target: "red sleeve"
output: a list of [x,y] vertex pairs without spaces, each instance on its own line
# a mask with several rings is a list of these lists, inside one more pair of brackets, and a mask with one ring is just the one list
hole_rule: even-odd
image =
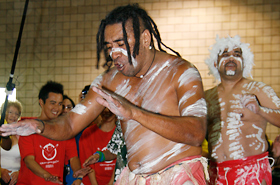
[[33,141],[35,138],[35,134],[28,136],[20,136],[19,139],[18,143],[20,151],[21,158],[23,159],[27,156],[31,155],[35,156],[34,146]]
[[[85,161],[85,160],[91,156],[95,151],[93,151],[93,147],[91,143],[92,138],[93,134],[92,135],[93,127],[94,126],[91,126],[84,130],[79,141],[79,151],[81,166]],[[94,166],[95,165],[90,165],[92,169],[95,169]]]
[[66,143],[66,150],[65,155],[66,153],[65,160],[66,162],[72,158],[78,156],[77,152],[77,148],[75,138],[70,139],[65,141]]

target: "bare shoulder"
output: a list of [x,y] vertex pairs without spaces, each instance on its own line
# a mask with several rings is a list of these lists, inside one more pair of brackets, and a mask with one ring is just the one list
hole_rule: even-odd
[[180,57],[170,55],[170,56],[168,59],[171,69],[174,73],[173,74],[175,78],[184,79],[196,80],[201,81],[201,76],[199,72],[195,66],[190,62]]
[[245,83],[243,86],[247,92],[246,93],[255,95],[262,106],[273,108],[279,108],[280,106],[280,100],[279,98],[272,87],[262,82],[260,82],[251,80],[247,82],[249,83]]
[[256,95],[258,94],[260,95],[268,91],[273,91],[273,89],[268,85],[263,82],[261,82],[249,79],[245,79],[243,83],[242,82],[242,87],[245,91],[245,93],[251,93]]
[[170,57],[174,60],[172,62],[175,68],[175,65],[178,69],[179,70],[186,71],[184,70],[189,69],[191,68],[197,70],[197,69],[194,64],[193,64],[187,60],[183,58],[175,56]]
[[169,68],[170,67],[181,68],[183,67],[184,68],[190,68],[195,66],[189,62],[181,57],[162,52],[157,52],[158,60],[157,58],[157,63],[163,65],[167,63],[168,63]]
[[102,86],[109,87],[113,82],[114,81],[118,79],[115,77],[119,77],[121,75],[119,74],[120,72],[114,67],[112,68],[108,71],[106,71],[102,73],[94,79],[92,83],[91,82],[91,86],[102,87]]

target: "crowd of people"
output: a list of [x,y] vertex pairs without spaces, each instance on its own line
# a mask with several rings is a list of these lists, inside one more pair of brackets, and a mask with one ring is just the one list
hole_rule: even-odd
[[[101,22],[97,35],[97,57],[99,66],[100,54],[104,53],[106,61],[104,65],[108,69],[82,90],[80,102],[76,105],[70,98],[63,94],[63,86],[56,82],[50,81],[42,87],[39,93],[39,103],[42,110],[40,116],[35,119],[23,120],[13,124],[3,124],[0,129],[3,137],[11,135],[12,150],[17,147],[17,159],[21,161],[13,170],[3,166],[2,181],[11,184],[63,184],[126,184],[159,184],[163,185],[198,184],[236,184],[272,184],[272,164],[277,166],[280,153],[280,137],[276,138],[272,146],[268,142],[266,135],[267,122],[280,128],[280,100],[272,88],[264,83],[252,80],[251,72],[254,62],[254,56],[247,43],[242,43],[239,36],[216,38],[216,42],[211,46],[210,55],[205,61],[211,73],[220,84],[204,92],[201,75],[194,65],[181,57],[179,53],[166,46],[162,41],[156,24],[146,11],[137,5],[119,6],[110,12]],[[15,122],[20,118],[21,109],[12,104],[8,109],[7,123]],[[208,152],[202,152],[202,143],[208,143]],[[170,50],[174,55],[167,53],[162,47]],[[269,157],[276,159],[270,162]]]

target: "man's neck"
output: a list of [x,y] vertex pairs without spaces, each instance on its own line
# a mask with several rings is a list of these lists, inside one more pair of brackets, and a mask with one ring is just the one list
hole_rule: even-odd
[[110,132],[113,128],[114,130],[116,120],[115,119],[111,119],[107,121],[105,121],[105,122],[101,124],[100,129],[105,132]]
[[49,118],[44,115],[41,114],[38,118],[39,119],[45,121],[51,120]]
[[234,88],[243,81],[244,78],[242,76],[241,78],[233,79],[227,79],[223,78],[222,77],[221,82],[219,86],[224,90],[230,90]]

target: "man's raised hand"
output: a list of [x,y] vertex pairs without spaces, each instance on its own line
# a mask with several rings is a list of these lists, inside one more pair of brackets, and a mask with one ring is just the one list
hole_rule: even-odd
[[118,116],[119,119],[127,120],[132,119],[133,114],[132,111],[135,106],[127,100],[119,95],[111,91],[104,88],[101,89],[96,87],[92,87],[93,91],[94,91],[98,94],[104,98],[97,97],[96,100],[98,103],[106,107],[113,113]]
[[40,134],[41,132],[42,131],[38,128],[39,124],[42,124],[38,121],[33,119],[25,119],[27,120],[20,121],[16,123],[6,124],[4,124],[0,127],[1,135],[2,136],[6,137],[4,136],[14,135],[27,136],[36,133]]

